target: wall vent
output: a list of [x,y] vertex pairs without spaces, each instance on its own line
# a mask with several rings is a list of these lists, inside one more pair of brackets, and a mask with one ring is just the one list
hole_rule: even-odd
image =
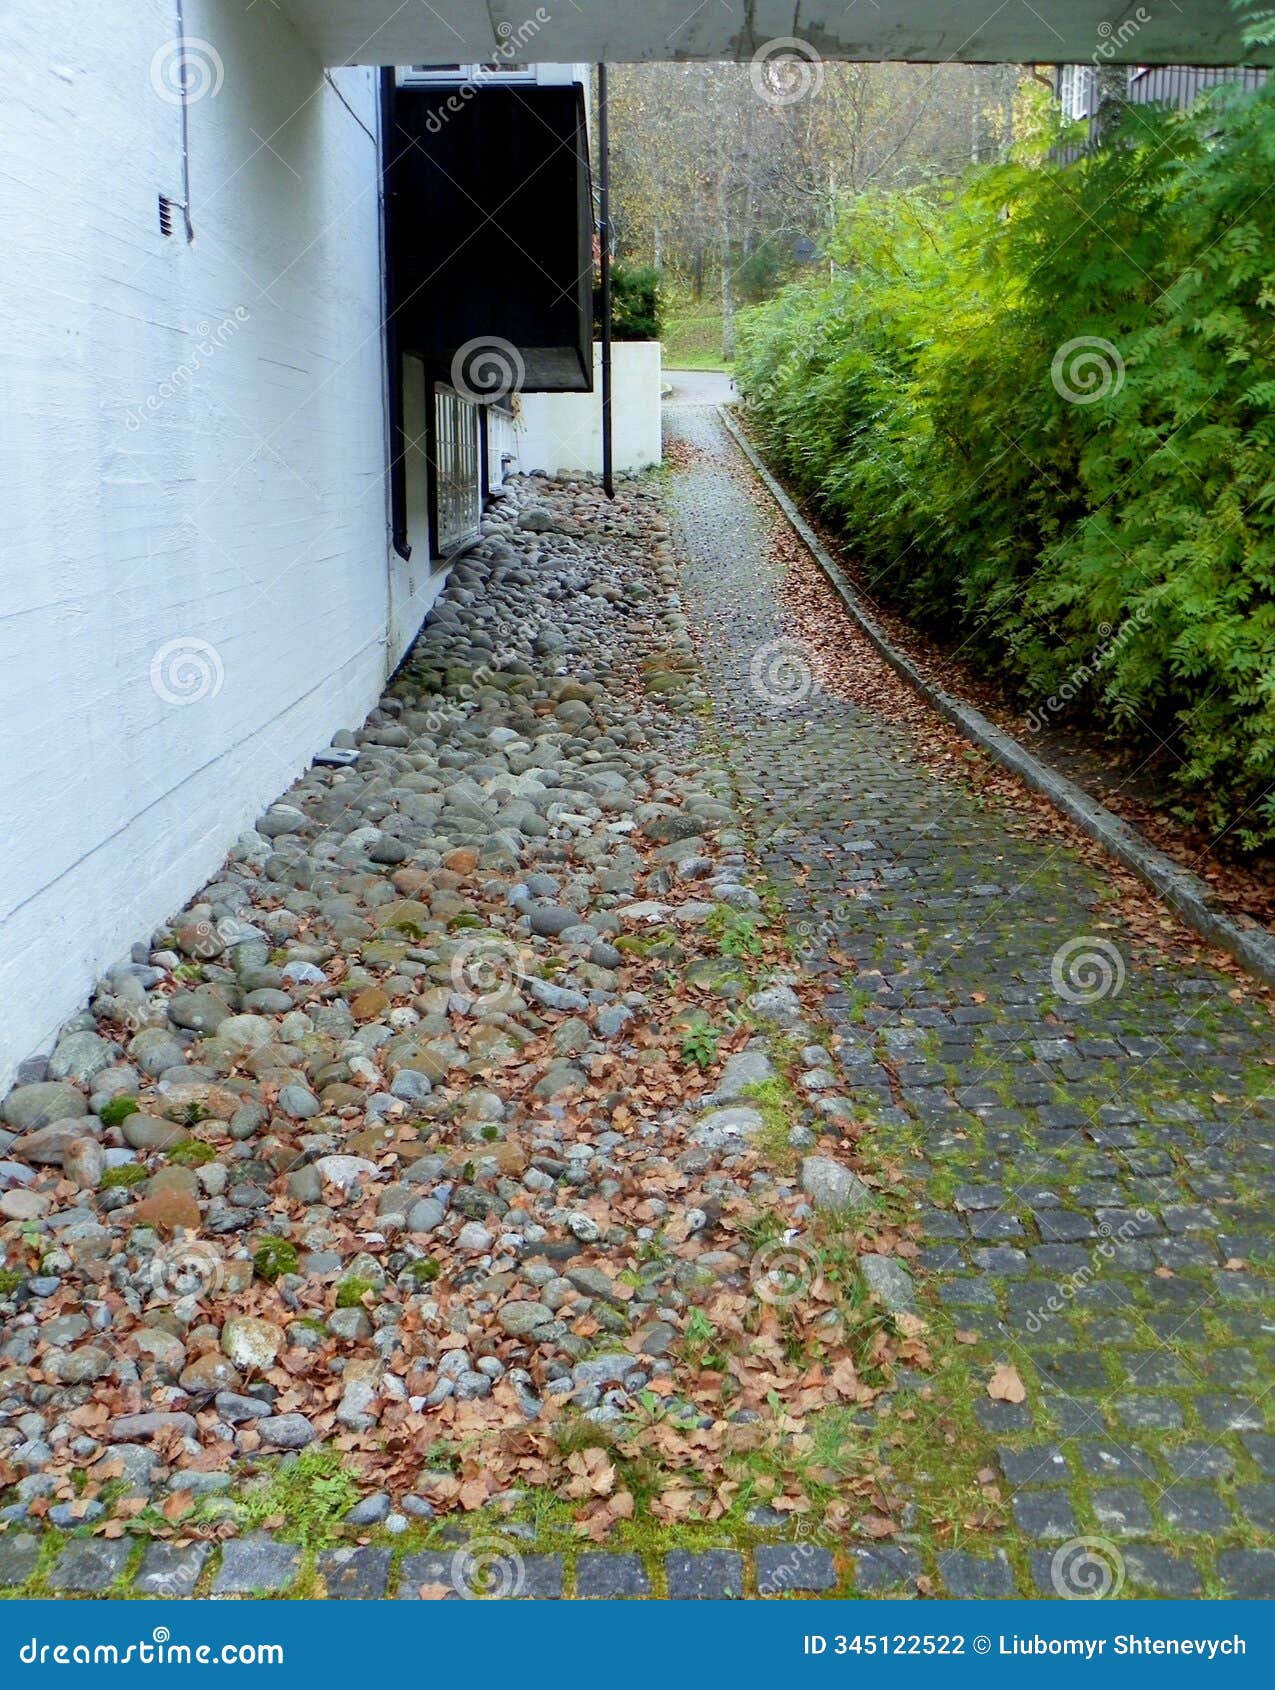
[[160,231],[163,236],[171,236],[173,229],[173,214],[177,208],[170,198],[161,193],[158,197],[158,218]]

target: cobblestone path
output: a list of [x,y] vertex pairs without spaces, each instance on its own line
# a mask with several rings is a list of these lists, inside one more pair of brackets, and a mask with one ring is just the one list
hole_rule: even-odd
[[683,565],[684,607],[696,632],[717,721],[768,876],[826,981],[850,1096],[883,1143],[910,1157],[926,1235],[919,1263],[956,1324],[980,1333],[977,1368],[1012,1362],[1028,1387],[1025,1402],[979,1400],[974,1407],[1008,1486],[1019,1588],[1049,1591],[1057,1546],[1088,1537],[1075,1577],[1112,1581],[1127,1594],[1274,1595],[1275,1449],[1271,1433],[1273,1164],[1270,1018],[1259,998],[1205,967],[1143,962],[1100,874],[915,761],[904,729],[804,684],[799,651],[788,647],[780,571],[766,522],[744,484],[751,474],[712,408],[682,408],[665,413],[677,461],[670,498]]

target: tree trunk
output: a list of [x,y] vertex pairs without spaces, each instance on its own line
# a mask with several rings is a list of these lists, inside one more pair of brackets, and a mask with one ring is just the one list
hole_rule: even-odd
[[726,186],[723,182],[719,195],[719,229],[720,291],[722,322],[722,356],[724,361],[733,361],[735,348],[734,315],[735,308],[732,267],[731,228]]
[[1094,111],[1091,128],[1095,140],[1101,145],[1108,139],[1127,101],[1128,85],[1128,68],[1123,65],[1103,65],[1097,67]]

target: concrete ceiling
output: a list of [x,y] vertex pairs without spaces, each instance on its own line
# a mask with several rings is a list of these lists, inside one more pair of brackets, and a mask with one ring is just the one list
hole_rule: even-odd
[[1245,58],[1228,0],[1147,0],[1134,6],[1118,0],[859,0],[283,0],[283,5],[326,65],[499,62],[502,57],[538,62],[750,59],[769,42],[801,41],[821,56],[856,61],[884,60],[1079,63],[1096,62],[1234,64]]

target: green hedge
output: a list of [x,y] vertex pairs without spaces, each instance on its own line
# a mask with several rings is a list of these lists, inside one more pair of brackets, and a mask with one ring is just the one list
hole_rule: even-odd
[[[618,341],[636,341],[659,340],[661,331],[663,310],[660,275],[654,268],[613,263],[611,273],[611,318],[613,338]],[[595,288],[594,315],[595,339],[601,334],[601,292]]]
[[958,187],[859,198],[845,206],[828,251],[835,275],[796,283],[742,318],[737,376],[773,460],[843,532],[877,592],[1011,681],[1037,721],[1077,711],[1148,753],[1162,746],[1185,813],[1249,851],[1275,842],[1275,192],[1275,87],[1251,95],[1225,90],[1185,113],[1132,110],[1107,147],[1064,167],[1035,158],[977,171]]

